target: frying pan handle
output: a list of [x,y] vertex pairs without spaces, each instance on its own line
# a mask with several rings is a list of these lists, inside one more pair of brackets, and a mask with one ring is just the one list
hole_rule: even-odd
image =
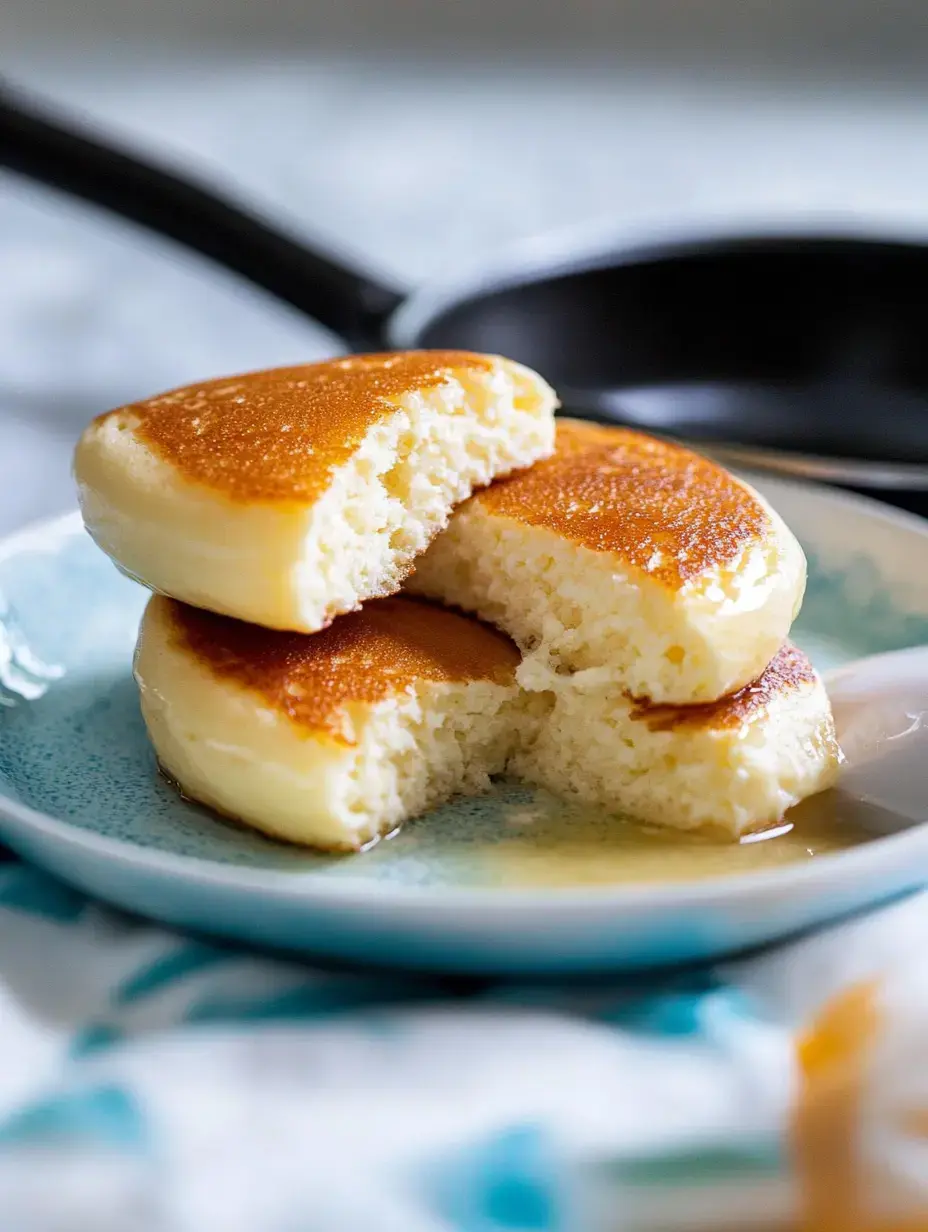
[[308,315],[343,338],[353,348],[377,349],[382,346],[384,320],[402,299],[398,293],[341,264],[338,260],[299,242],[212,191],[26,105],[0,79],[0,166],[106,209],[205,256]]

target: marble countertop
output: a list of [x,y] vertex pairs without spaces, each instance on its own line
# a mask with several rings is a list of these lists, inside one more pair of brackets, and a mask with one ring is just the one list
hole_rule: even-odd
[[[295,228],[347,249],[397,285],[410,285],[468,264],[525,237],[567,227],[608,232],[615,240],[656,226],[813,217],[928,231],[928,106],[911,85],[731,80],[719,75],[571,64],[466,65],[455,60],[277,56],[105,60],[81,66],[42,58],[15,64],[18,81],[41,89],[230,188]],[[323,331],[217,271],[101,215],[4,176],[0,181],[0,531],[72,505],[68,460],[74,438],[90,414],[194,377],[323,355],[338,344]]]

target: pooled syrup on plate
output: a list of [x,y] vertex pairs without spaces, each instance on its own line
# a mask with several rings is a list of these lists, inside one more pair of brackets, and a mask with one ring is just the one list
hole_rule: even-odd
[[[302,858],[308,855],[349,872],[355,861],[407,858],[411,864],[430,868],[429,877],[454,885],[473,884],[503,888],[567,888],[689,881],[724,875],[735,875],[792,865],[858,845],[879,836],[880,817],[873,822],[865,807],[832,790],[802,802],[779,823],[735,841],[723,835],[647,825],[586,806],[565,802],[540,789],[524,789],[506,780],[494,782],[483,801],[492,802],[492,824],[470,825],[453,820],[454,804],[403,824],[353,853],[319,853],[264,835],[262,841]],[[160,764],[159,773],[185,801],[233,829],[249,828],[243,823],[190,799]]]
[[743,874],[799,863],[867,842],[876,835],[837,804],[834,791],[811,798],[789,812],[782,822],[736,841],[706,832],[684,832],[664,827],[650,826],[581,806],[568,804],[540,792],[530,803],[504,805],[502,826],[496,838],[470,849],[470,858],[478,860],[495,882],[512,886],[553,887],[602,886],[652,882],[683,881],[729,874]]

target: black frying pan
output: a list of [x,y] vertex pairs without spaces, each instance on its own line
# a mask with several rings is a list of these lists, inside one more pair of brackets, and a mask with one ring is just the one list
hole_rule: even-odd
[[524,265],[452,287],[422,289],[405,300],[398,292],[277,230],[215,193],[24,106],[0,90],[0,165],[101,206],[204,254],[319,321],[357,349],[449,347],[499,352],[536,367],[556,386],[568,413],[633,425],[695,441],[729,460],[839,482],[928,512],[928,245],[849,235],[755,235],[655,243],[585,258]]

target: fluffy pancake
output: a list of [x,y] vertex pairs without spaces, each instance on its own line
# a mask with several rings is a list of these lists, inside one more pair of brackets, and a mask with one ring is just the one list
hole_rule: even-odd
[[448,529],[418,562],[409,589],[473,611],[510,634],[527,655],[519,676],[526,688],[548,689],[559,674],[572,673],[577,687],[619,686],[633,695],[666,704],[714,701],[756,678],[782,645],[801,602],[805,583],[805,561],[801,548],[781,519],[755,491],[719,466],[683,448],[631,431],[560,419],[555,455],[476,494],[456,511]]
[[555,692],[523,692],[515,682],[519,653],[508,638],[478,621],[423,601],[401,597],[373,601],[314,636],[266,630],[156,596],[150,601],[142,623],[135,667],[145,722],[162,766],[187,795],[269,834],[324,849],[352,850],[455,794],[483,791],[491,775],[507,770],[556,793],[657,824],[686,829],[708,826],[735,836],[778,819],[790,805],[828,785],[838,764],[833,725],[824,689],[803,655],[787,645],[756,683],[719,702],[688,707],[642,705],[614,689],[576,689],[566,677]]
[[404,596],[373,601],[314,636],[267,630],[155,596],[146,607],[134,666],[146,726],[162,766],[188,796],[277,837],[328,849],[353,849],[458,792],[474,793],[487,787],[488,776],[502,770],[524,725],[516,718],[525,701],[514,680],[519,653],[508,638],[474,619]]
[[787,643],[757,680],[733,695],[711,703],[689,706],[641,704],[614,688],[579,689],[567,678],[559,683],[550,713],[511,764],[516,773],[564,798],[574,798],[662,826],[722,831],[733,838],[780,819],[789,807],[832,784],[840,759],[829,702],[824,687],[803,653]]
[[462,352],[434,351],[359,356],[202,382],[112,411],[96,419],[83,434],[75,454],[75,470],[83,516],[90,534],[123,570],[155,590],[198,606],[273,628],[315,631],[367,599],[396,592],[420,552],[446,524],[453,507],[479,486],[552,452],[555,395],[540,377],[510,360]]

